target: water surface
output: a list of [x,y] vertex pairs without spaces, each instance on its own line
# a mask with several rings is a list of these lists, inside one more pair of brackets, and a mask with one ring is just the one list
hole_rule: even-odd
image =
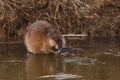
[[8,40],[1,40],[0,43],[0,80],[120,80],[120,38],[118,37],[93,37],[90,38],[86,37],[82,37],[77,38],[72,38],[67,39],[67,46],[74,48],[76,49],[69,52],[63,53],[61,56],[57,57],[53,56],[55,55],[39,55],[27,56],[27,51],[22,41],[14,40],[10,40],[7,42]]

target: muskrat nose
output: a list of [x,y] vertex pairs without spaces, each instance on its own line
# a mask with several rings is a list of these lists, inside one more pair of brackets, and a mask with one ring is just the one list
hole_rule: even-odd
[[52,47],[52,49],[53,51],[56,55],[61,53],[61,48],[56,45],[57,46]]
[[56,52],[59,51],[59,48],[53,47],[52,46],[52,50]]

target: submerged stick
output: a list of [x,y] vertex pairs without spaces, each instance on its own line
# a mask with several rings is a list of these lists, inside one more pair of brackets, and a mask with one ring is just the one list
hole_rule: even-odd
[[61,53],[68,52],[75,50],[85,52],[84,50],[80,48],[75,48],[66,46],[61,49]]

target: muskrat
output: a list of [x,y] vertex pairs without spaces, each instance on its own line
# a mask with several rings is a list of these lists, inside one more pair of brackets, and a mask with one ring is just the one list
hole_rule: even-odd
[[40,20],[38,21],[37,21],[32,24],[30,24],[32,25],[28,27],[25,35],[25,39],[24,41],[28,51],[31,53],[36,54],[45,54],[52,53],[56,54],[62,52],[59,50],[61,50],[64,45],[65,47],[65,40],[63,36],[62,37],[61,32],[56,29],[55,26],[54,26],[50,23],[46,21]]

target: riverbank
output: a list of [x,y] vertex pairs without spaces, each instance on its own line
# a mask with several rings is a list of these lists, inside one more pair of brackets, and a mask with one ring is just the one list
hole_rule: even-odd
[[24,34],[27,27],[31,24],[37,20],[41,20],[40,19],[49,21],[50,22],[55,25],[57,26],[55,27],[63,33],[61,34],[86,34],[90,36],[120,36],[120,1],[116,0],[117,1],[111,0],[91,0],[93,1],[87,0],[44,0],[3,0],[1,1],[0,2],[0,15],[1,13],[0,20],[0,37],[23,37]]

